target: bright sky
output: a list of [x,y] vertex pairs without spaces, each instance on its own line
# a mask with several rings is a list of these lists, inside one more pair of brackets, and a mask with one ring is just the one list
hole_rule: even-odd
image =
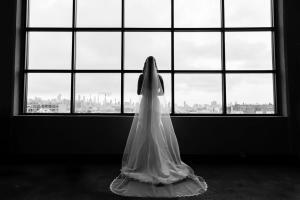
[[[174,61],[175,69],[202,69],[206,70],[215,69],[221,69],[221,34],[216,32],[175,32],[174,37]],[[272,69],[271,32],[231,32],[225,34],[226,48],[226,69],[256,69]],[[76,47],[76,68],[81,69],[120,69],[121,61],[121,32],[82,32],[77,34]],[[126,69],[142,69],[146,57],[152,55],[157,59],[158,69],[170,69],[171,61],[171,34],[167,32],[125,32],[125,52],[124,63]],[[71,33],[63,32],[49,33],[37,32],[30,32],[29,37],[29,69],[70,69],[71,61]],[[198,103],[209,103],[214,100],[221,103],[221,75],[211,74],[175,74],[175,98],[176,104],[182,105],[184,101],[191,104]],[[235,74],[226,76],[228,102],[249,103],[266,103],[273,102],[273,86],[272,75],[243,75]],[[220,0],[174,0],[174,27],[220,27]],[[271,27],[271,15],[270,0],[225,0],[225,26],[230,27]],[[125,0],[125,27],[170,27],[171,15],[170,0]],[[121,27],[121,0],[77,0],[77,27]],[[72,0],[30,0],[30,27],[72,27]],[[66,98],[70,98],[70,76],[66,74],[31,74],[28,80],[28,98],[39,96],[45,98],[54,98],[60,93]],[[102,74],[88,75],[77,75],[76,84],[76,95],[96,95],[102,92],[110,93],[109,98],[120,100],[120,74]],[[125,74],[125,100],[138,101],[136,91],[138,74]],[[170,74],[162,74],[166,85],[166,96],[170,100],[171,80]]]

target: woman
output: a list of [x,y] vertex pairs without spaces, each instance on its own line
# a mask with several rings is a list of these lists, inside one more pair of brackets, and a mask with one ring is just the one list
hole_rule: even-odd
[[169,112],[169,108],[164,99],[164,85],[162,77],[157,72],[156,60],[151,56],[146,59],[144,66],[143,74],[139,76],[137,93],[142,96],[140,102],[133,120],[123,155],[121,173],[110,185],[110,189],[113,193],[124,196],[147,197],[168,197],[191,196],[201,194],[207,190],[207,186],[204,180],[200,177],[195,175],[193,169],[181,161],[179,147],[170,117]]

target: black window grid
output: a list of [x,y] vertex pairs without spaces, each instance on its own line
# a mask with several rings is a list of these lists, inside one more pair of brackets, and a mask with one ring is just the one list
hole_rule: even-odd
[[[170,115],[175,116],[261,116],[276,116],[281,114],[281,108],[279,102],[279,78],[280,78],[278,62],[276,62],[278,53],[277,42],[277,14],[276,10],[277,6],[277,0],[271,0],[271,27],[225,27],[225,9],[224,0],[220,0],[221,23],[221,27],[209,28],[174,28],[174,0],[171,0],[171,27],[167,28],[139,28],[125,27],[125,8],[124,6],[125,0],[121,0],[121,27],[114,28],[100,27],[76,27],[77,0],[72,0],[72,27],[28,27],[29,15],[29,0],[27,0],[22,10],[25,21],[22,29],[24,39],[23,58],[24,67],[21,70],[22,76],[21,80],[23,89],[20,96],[23,100],[20,107],[20,113],[28,115],[121,115],[132,115],[135,113],[124,113],[124,74],[129,73],[142,73],[142,70],[129,70],[124,68],[124,46],[125,42],[124,35],[127,32],[169,32],[171,35],[171,70],[158,70],[159,73],[167,73],[171,75],[171,111]],[[273,92],[274,114],[233,114],[227,113],[226,74],[272,74],[273,80]],[[174,74],[188,74],[190,73],[197,74],[221,74],[222,84],[222,113],[175,113],[174,86]],[[78,73],[117,73],[121,75],[121,106],[120,113],[75,113],[75,75]],[[174,70],[174,32],[217,32],[221,33],[221,70]],[[226,70],[225,43],[225,36],[227,32],[272,32],[272,69],[268,70]],[[26,112],[27,98],[27,73],[66,73],[71,74],[71,87],[70,112],[66,113],[30,113]],[[118,70],[88,70],[76,69],[76,32],[121,32],[121,68]],[[28,32],[72,32],[72,44],[71,69],[58,70],[54,69],[27,69],[28,64],[27,60],[28,54]]]

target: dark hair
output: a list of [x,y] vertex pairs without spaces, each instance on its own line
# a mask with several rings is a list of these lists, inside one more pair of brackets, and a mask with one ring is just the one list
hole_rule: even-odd
[[147,61],[151,59],[153,63],[154,61],[155,65],[156,69],[157,69],[156,61],[154,57],[153,56],[149,56],[149,58],[148,56],[144,64],[143,73],[144,74],[146,66]]

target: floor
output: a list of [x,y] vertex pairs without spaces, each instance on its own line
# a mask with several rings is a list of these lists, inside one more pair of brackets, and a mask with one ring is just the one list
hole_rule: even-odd
[[[109,184],[119,172],[119,164],[43,164],[9,165],[0,165],[0,200],[86,200],[137,199],[139,198],[124,198],[111,193],[109,189]],[[177,199],[230,200],[300,200],[300,171],[299,166],[286,166],[262,165],[230,164],[223,165],[205,164],[194,164],[186,162],[193,168],[196,174],[201,176],[206,179],[208,186],[208,191],[204,194],[199,196]]]

